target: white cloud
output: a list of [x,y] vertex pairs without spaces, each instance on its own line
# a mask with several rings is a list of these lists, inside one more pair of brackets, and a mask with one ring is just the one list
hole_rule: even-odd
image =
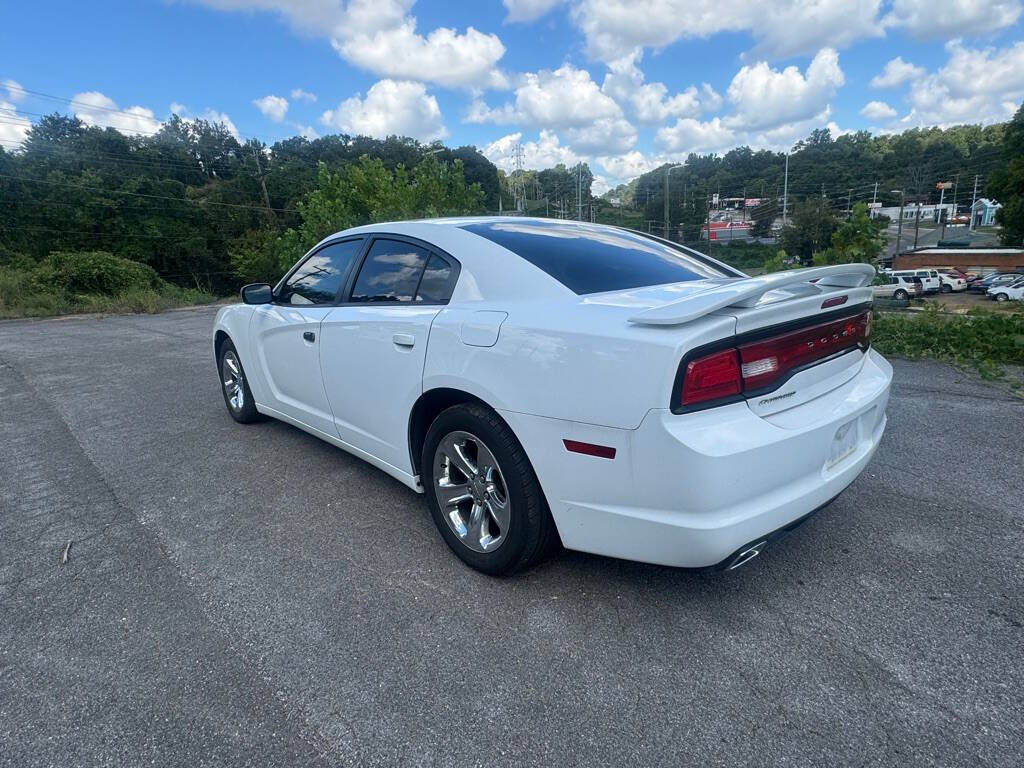
[[728,100],[734,105],[735,111],[725,122],[729,127],[751,130],[766,129],[808,119],[820,113],[845,81],[836,50],[825,48],[817,53],[803,74],[793,65],[781,71],[774,69],[765,61],[742,67],[732,80],[727,91]]
[[752,7],[749,0],[581,0],[573,9],[572,16],[586,38],[588,52],[598,60],[613,61],[627,55],[637,47],[664,47],[680,39],[705,38],[722,31],[749,32],[755,37],[757,52],[774,56],[790,56],[827,47],[843,47],[858,39],[881,36],[883,30],[878,18],[881,0],[779,0]]
[[383,77],[435,83],[447,87],[471,88],[506,87],[507,79],[497,66],[506,49],[497,35],[483,33],[469,26],[463,34],[452,28],[437,28],[425,35],[418,33],[416,18],[408,14],[415,0],[351,0],[343,7],[339,0],[192,0],[206,6],[229,11],[272,11],[286,19],[300,33],[327,37],[340,56],[348,62]]
[[289,107],[289,102],[285,98],[274,95],[268,95],[261,98],[253,100],[253,103],[262,114],[274,122],[281,123],[285,117]]
[[556,70],[544,70],[523,75],[515,92],[514,101],[492,109],[479,100],[473,102],[465,118],[466,122],[475,123],[491,122],[502,124],[514,123],[528,127],[555,131],[564,129],[570,145],[579,151],[615,154],[631,149],[636,141],[636,130],[624,117],[622,110],[615,100],[603,92],[585,70],[566,64]]
[[715,117],[708,121],[702,121],[692,118],[680,118],[672,126],[664,126],[657,131],[655,141],[658,146],[667,152],[686,154],[693,152],[701,153],[708,152],[720,152],[738,144],[737,135],[720,117]]
[[496,63],[504,55],[505,47],[496,35],[482,33],[470,27],[461,35],[453,29],[438,28],[425,37],[415,33],[415,20],[410,19],[396,27],[373,32],[335,38],[332,43],[341,56],[349,62],[378,75],[431,82],[448,87],[481,87],[502,88],[507,85],[507,77],[497,69]]
[[694,117],[705,111],[713,111],[721,106],[721,98],[708,83],[704,83],[699,91],[692,85],[682,92],[669,96],[667,87],[661,82],[644,83],[645,77],[638,64],[642,55],[642,49],[636,49],[628,55],[609,63],[609,71],[605,76],[601,90],[625,108],[641,123],[659,123],[671,117]]
[[522,132],[517,132],[504,136],[485,146],[481,151],[493,164],[509,173],[515,168],[515,144],[522,144],[524,168],[529,169],[541,170],[561,163],[570,166],[579,162],[583,159],[569,148],[561,144],[559,138],[553,131],[541,130],[536,141],[521,142]]
[[766,149],[778,152],[788,152],[798,142],[806,138],[816,129],[827,128],[830,132],[833,139],[850,132],[840,128],[834,121],[829,120],[832,111],[828,107],[822,113],[806,120],[781,125],[774,128],[749,134],[738,145],[745,144],[754,149]]
[[618,118],[623,114],[614,100],[602,92],[586,70],[577,69],[568,63],[556,70],[544,70],[523,75],[520,84],[516,89],[514,103],[509,103],[497,108],[490,108],[478,101],[474,103],[467,118],[467,122],[519,122],[532,127],[562,128],[567,126],[582,127],[602,118]]
[[97,91],[76,93],[72,98],[71,105],[76,116],[89,126],[112,127],[125,134],[152,134],[160,128],[160,121],[156,120],[152,110],[141,106],[131,106],[121,110],[112,99]]
[[507,11],[506,22],[526,22],[533,21],[545,15],[565,0],[502,0]]
[[585,153],[592,153],[610,154],[627,152],[635,145],[637,137],[635,128],[626,120],[620,116],[612,118],[601,118],[585,126],[567,128],[566,133],[569,144],[574,150]]
[[374,84],[363,99],[359,94],[341,102],[336,109],[325,111],[320,119],[322,124],[349,134],[382,138],[392,135],[405,135],[424,141],[430,141],[442,138],[447,134],[436,98],[428,94],[423,83],[385,79]]
[[29,120],[16,112],[15,104],[0,98],[0,146],[9,151],[14,148],[11,144],[19,144],[24,140],[31,125]]
[[1024,98],[1024,42],[1017,42],[1005,48],[968,49],[959,41],[955,40],[946,45],[950,57],[943,67],[913,83],[907,92],[912,111],[889,127],[895,130],[924,125],[951,125],[961,123],[991,123],[1009,119]]
[[295,88],[290,91],[290,96],[293,101],[303,101],[307,103],[312,103],[317,101],[317,95],[314,93],[306,91],[301,88]]
[[914,65],[898,56],[888,61],[881,73],[872,78],[870,85],[875,88],[888,88],[895,87],[907,81],[917,79],[925,74],[925,69]]
[[889,120],[897,116],[897,111],[884,101],[873,100],[869,102],[860,110],[860,114],[868,119],[877,120]]
[[9,101],[15,103],[22,101],[27,95],[20,83],[12,79],[6,79],[0,82],[0,89],[7,90]]
[[193,0],[199,4],[219,10],[228,11],[264,11],[276,13],[284,18],[294,30],[305,34],[314,35],[333,28],[345,18],[339,1],[335,0]]
[[605,172],[607,182],[610,187],[614,187],[626,182],[663,164],[665,161],[662,157],[654,155],[647,155],[635,150],[620,155],[602,156],[596,158],[597,162]]
[[174,101],[169,105],[169,109],[171,114],[175,114],[180,116],[185,114],[189,111],[187,106],[179,102]]
[[905,28],[916,37],[924,39],[942,39],[972,35],[986,35],[998,29],[1013,25],[1021,16],[1022,7],[1019,0],[991,0],[982,4],[971,0],[893,0],[892,9],[883,21],[886,26]]

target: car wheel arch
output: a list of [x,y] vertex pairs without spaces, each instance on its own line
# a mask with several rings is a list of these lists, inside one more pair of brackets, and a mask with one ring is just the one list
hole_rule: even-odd
[[227,332],[222,329],[217,329],[214,338],[214,342],[215,360],[219,366],[221,350],[225,341],[231,341],[230,337]]
[[498,412],[493,406],[481,398],[467,391],[449,387],[439,387],[423,392],[414,404],[410,412],[408,431],[410,458],[414,476],[421,474],[421,456],[426,436],[430,426],[440,413],[453,406],[463,404],[473,404],[480,405],[496,413]]

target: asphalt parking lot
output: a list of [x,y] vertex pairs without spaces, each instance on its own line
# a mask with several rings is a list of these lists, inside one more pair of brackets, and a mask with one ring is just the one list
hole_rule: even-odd
[[871,466],[839,500],[745,569],[727,573],[693,573],[567,552],[517,579],[494,580],[470,571],[446,550],[418,496],[368,465],[282,423],[237,426],[224,411],[208,339],[213,310],[0,324],[0,765],[260,765],[614,765],[1021,765],[1024,735],[1024,400],[945,365],[897,361],[888,432]]

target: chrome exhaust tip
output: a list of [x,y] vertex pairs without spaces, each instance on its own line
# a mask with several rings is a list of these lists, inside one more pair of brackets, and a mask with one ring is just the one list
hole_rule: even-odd
[[769,541],[765,540],[740,552],[726,568],[726,570],[732,570],[740,567],[748,563],[759,555],[767,545]]

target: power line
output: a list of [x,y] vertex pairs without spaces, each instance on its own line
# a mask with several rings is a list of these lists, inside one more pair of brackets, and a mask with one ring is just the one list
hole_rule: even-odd
[[[174,197],[132,192],[120,190],[105,189],[101,187],[97,187],[44,180],[5,174],[0,174],[0,178],[74,189],[102,192],[106,194],[118,194],[142,198],[174,201],[204,205],[209,205],[240,209],[263,211],[268,209],[262,206],[258,206]],[[271,208],[270,210],[285,213],[299,213],[296,209]]]

